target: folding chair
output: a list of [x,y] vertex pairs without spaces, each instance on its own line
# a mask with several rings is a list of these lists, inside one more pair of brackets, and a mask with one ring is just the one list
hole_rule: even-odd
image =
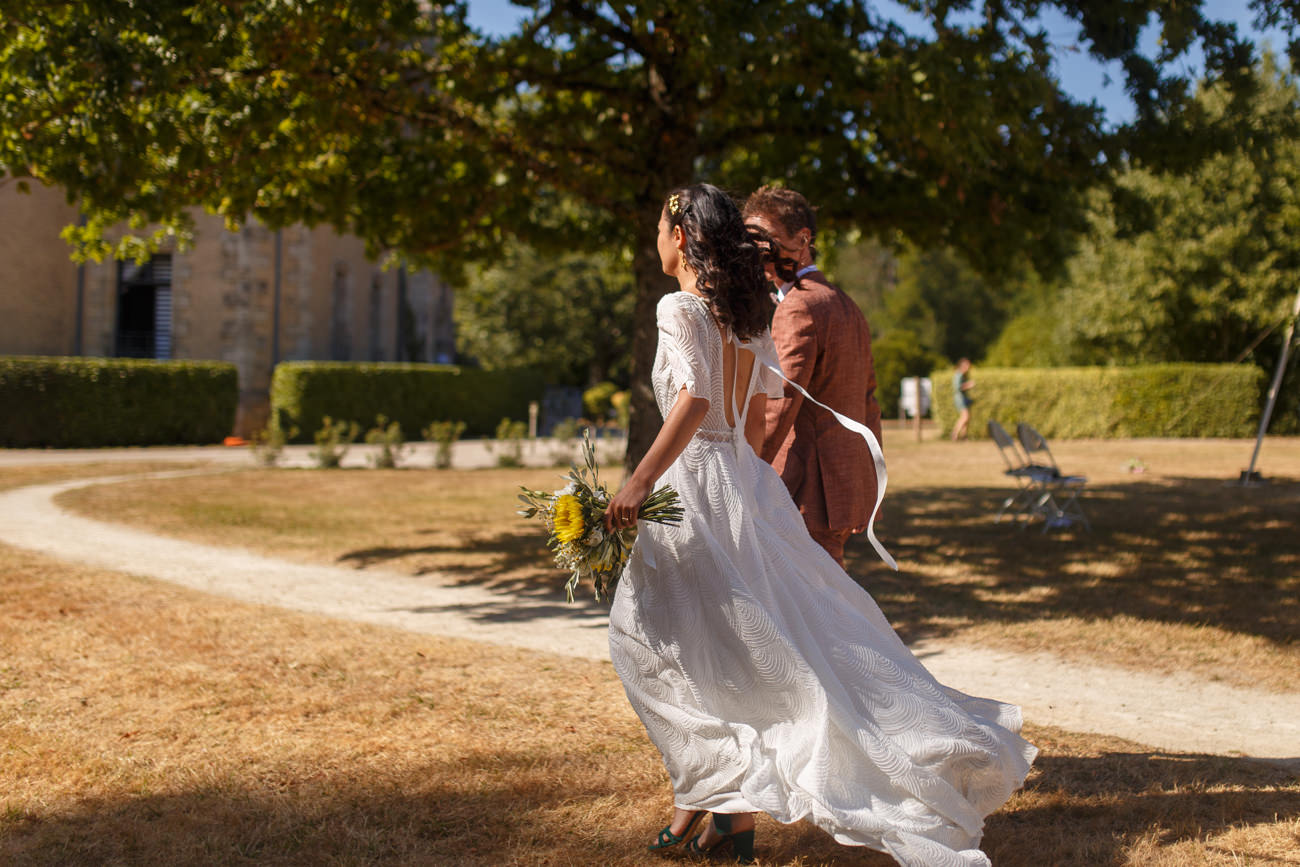
[[1032,504],[1032,511],[1044,517],[1043,533],[1051,529],[1069,527],[1080,522],[1091,533],[1091,525],[1078,499],[1087,482],[1086,476],[1063,475],[1045,439],[1031,426],[1022,422],[1017,424],[1017,437],[1028,461],[1034,461],[1037,454],[1046,455],[1046,462],[1031,464],[1036,470],[1030,475],[1040,492]]
[[987,426],[991,438],[997,446],[1006,466],[1004,474],[1015,480],[1018,487],[1016,492],[1004,500],[994,522],[999,523],[1008,511],[1015,507],[1013,514],[1018,523],[1021,517],[1031,519],[1033,514],[1031,507],[1038,486],[1034,479],[1034,474],[1044,469],[1030,464],[1005,428],[994,420],[989,420]]

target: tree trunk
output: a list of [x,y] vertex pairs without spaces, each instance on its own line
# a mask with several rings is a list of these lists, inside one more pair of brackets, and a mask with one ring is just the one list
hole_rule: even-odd
[[650,379],[658,341],[656,318],[656,307],[661,297],[675,288],[674,280],[663,273],[657,249],[657,225],[662,204],[656,199],[649,207],[643,208],[636,231],[636,244],[633,257],[633,267],[637,294],[633,325],[629,429],[625,466],[629,473],[639,462],[652,444],[663,422],[656,404]]
[[[635,199],[633,266],[636,290],[633,327],[629,427],[625,466],[630,473],[650,448],[662,425],[650,378],[658,342],[656,307],[661,297],[677,288],[675,281],[663,273],[657,246],[658,226],[667,193],[676,186],[692,183],[694,159],[699,147],[693,115],[684,111],[670,89],[655,94],[652,87],[651,102],[676,107],[673,111],[657,111],[645,120],[648,129],[657,130],[655,142],[649,151],[646,169],[647,182]],[[651,82],[658,74],[651,70]]]

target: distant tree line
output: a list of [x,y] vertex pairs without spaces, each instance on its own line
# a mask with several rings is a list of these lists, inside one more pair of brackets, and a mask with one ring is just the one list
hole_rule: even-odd
[[[1228,88],[1232,121],[1250,88],[1254,46],[1200,4],[1121,0],[989,0],[903,4],[908,18],[860,0],[721,0],[712,3],[519,0],[520,26],[497,38],[473,30],[463,4],[405,0],[193,0],[184,4],[8,0],[0,37],[0,179],[59,185],[79,204],[83,219],[65,233],[81,255],[143,257],[192,235],[195,206],[222,215],[233,229],[252,217],[273,228],[295,223],[326,224],[366,239],[371,251],[436,269],[455,282],[475,262],[510,267],[537,255],[602,253],[632,275],[633,314],[595,307],[603,322],[630,329],[632,391],[629,460],[639,460],[659,426],[647,375],[655,349],[654,304],[668,286],[657,259],[654,227],[666,192],[674,185],[707,179],[746,191],[766,181],[786,181],[821,204],[827,230],[876,237],[906,257],[905,238],[930,271],[943,271],[950,249],[985,277],[992,293],[1006,296],[1023,262],[1053,283],[1079,232],[1097,224],[1088,193],[1128,167],[1158,173],[1192,167],[1231,145],[1239,127],[1217,122],[1192,101],[1182,58],[1199,49],[1208,75]],[[1071,98],[1051,71],[1060,40],[1043,21],[1050,10],[1080,27],[1068,46],[1117,63],[1137,113],[1131,124],[1109,126],[1100,108]],[[909,323],[934,352],[976,352],[986,310],[961,323],[939,314],[929,284],[901,268],[899,312],[936,313]],[[1265,25],[1295,28],[1295,0],[1251,0]],[[568,376],[605,364],[596,346],[590,359],[567,359]],[[1114,220],[1123,230],[1131,221],[1129,202],[1118,201]],[[1160,46],[1148,56],[1139,37],[1157,29]],[[485,362],[515,346],[473,348]],[[1024,304],[997,304],[1019,316]]]
[[[1280,352],[1284,325],[1300,283],[1300,93],[1293,75],[1269,54],[1254,65],[1253,86],[1244,99],[1221,84],[1200,84],[1192,103],[1208,127],[1220,130],[1226,141],[1220,154],[1162,171],[1125,164],[1116,173],[1113,189],[1097,187],[1089,196],[1086,230],[1057,269],[1036,266],[1025,257],[1005,264],[996,278],[984,275],[953,247],[920,247],[901,238],[866,236],[855,230],[830,233],[823,243],[823,267],[860,305],[872,324],[885,413],[897,413],[897,386],[903,376],[925,375],[964,357],[995,367],[1122,365],[1164,362],[1253,363],[1271,373]],[[628,273],[610,253],[545,258],[521,246],[513,254],[470,275],[458,310],[463,351],[487,361],[514,355],[546,367],[555,381],[587,386],[606,378],[628,386],[630,309]],[[1271,431],[1300,431],[1300,379],[1289,373]]]

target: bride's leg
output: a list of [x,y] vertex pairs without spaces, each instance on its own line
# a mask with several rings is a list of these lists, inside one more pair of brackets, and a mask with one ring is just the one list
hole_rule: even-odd
[[706,825],[697,842],[698,847],[702,850],[707,851],[718,844],[725,836],[740,834],[754,829],[756,822],[756,813],[718,814],[714,813],[713,821]]
[[673,847],[683,842],[694,827],[705,811],[693,811],[675,807],[674,815],[672,821],[659,832],[654,843],[648,847],[651,851]]
[[684,835],[694,826],[696,818],[699,815],[697,811],[686,810],[675,806],[673,819],[669,826],[670,832],[675,836],[680,837]]

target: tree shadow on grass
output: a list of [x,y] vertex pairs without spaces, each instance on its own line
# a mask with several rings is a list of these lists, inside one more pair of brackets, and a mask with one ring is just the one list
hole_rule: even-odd
[[[1110,618],[1124,615],[1143,620],[1191,625],[1210,624],[1286,646],[1300,633],[1300,534],[1294,530],[1300,511],[1300,481],[1279,479],[1263,487],[1244,488],[1218,480],[1163,478],[1087,488],[1081,500],[1094,526],[1091,534],[1079,528],[1041,533],[1041,522],[1023,529],[1010,520],[994,524],[995,512],[1010,491],[1004,487],[899,490],[889,493],[877,531],[903,568],[896,574],[882,565],[863,536],[853,538],[845,551],[848,570],[874,597],[906,640],[943,636],[967,622],[1016,623],[1055,617]],[[553,567],[539,526],[521,524],[518,528],[489,528],[465,538],[440,539],[425,545],[360,549],[343,554],[339,561],[360,568],[394,568],[500,592],[567,611],[603,612],[587,586],[577,590],[575,604],[566,603],[562,588],[566,575]]]
[[864,538],[855,536],[846,550],[847,571],[868,589],[905,638],[944,635],[956,619],[1010,623],[1058,617],[1107,618],[1123,615],[1150,621],[1193,625],[1210,624],[1285,645],[1300,635],[1300,545],[1295,519],[1300,516],[1300,483],[1290,479],[1251,489],[1208,479],[1162,479],[1088,488],[1081,500],[1093,525],[1091,534],[1078,527],[1043,534],[1041,521],[1023,529],[1012,522],[993,523],[996,511],[1010,491],[1004,488],[912,489],[891,493],[876,531],[902,566],[896,574],[882,565]]
[[[570,604],[563,589],[568,574],[552,566],[550,554],[535,526],[526,529],[475,533],[471,538],[418,546],[377,547],[348,552],[339,557],[339,562],[359,569],[400,567],[402,563],[432,563],[409,570],[415,576],[436,576],[440,583],[463,587],[480,587],[501,593],[502,604],[458,604],[454,609],[464,616],[487,622],[508,622],[523,621],[542,616],[563,616],[586,620],[607,614],[608,602],[596,602],[590,585],[582,585],[574,591],[574,601]],[[448,608],[417,608],[414,613],[442,612]]]
[[[644,847],[669,809],[667,790],[647,802],[644,791],[621,788],[617,756],[598,757],[570,777],[533,754],[496,750],[429,763],[379,783],[350,771],[312,772],[246,784],[236,780],[226,787],[81,802],[74,810],[8,814],[0,822],[0,860],[17,865],[116,864],[362,864],[443,865],[577,864],[629,865],[686,863],[677,857],[646,857]],[[998,867],[1078,867],[1125,863],[1125,850],[1138,841],[1153,841],[1158,848],[1201,841],[1227,830],[1300,818],[1300,792],[1286,772],[1249,760],[1179,754],[1117,752],[1093,757],[1041,756],[1024,791],[988,820],[983,846]],[[869,850],[840,846],[807,822],[786,828],[762,817],[757,848],[762,864],[890,866],[892,859]]]
[[402,561],[410,561],[412,567],[405,570],[417,576],[436,574],[453,578],[455,584],[483,586],[524,595],[547,594],[563,584],[564,574],[555,568],[539,527],[474,532],[468,536],[420,545],[375,547],[349,551],[337,557],[340,565],[349,565],[359,569],[390,568]]
[[[1180,843],[1195,843],[1240,826],[1265,826],[1300,818],[1300,795],[1294,772],[1255,760],[1179,753],[1151,752],[1112,752],[1090,756],[1056,754],[1046,749],[1025,787],[1010,807],[988,818],[985,848],[998,867],[1013,865],[1091,865],[1128,863],[1124,849],[1141,840],[1164,848]],[[1267,861],[1270,854],[1255,852]]]

